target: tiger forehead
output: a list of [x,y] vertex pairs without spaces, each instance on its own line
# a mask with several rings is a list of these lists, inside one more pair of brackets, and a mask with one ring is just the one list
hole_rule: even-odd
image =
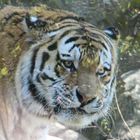
[[[31,19],[33,22],[42,20],[46,22],[46,25],[42,28],[46,29],[44,31],[42,30],[40,31],[46,32],[44,33],[48,35],[45,37],[50,37],[50,41],[46,42],[48,51],[59,51],[60,55],[62,55],[61,59],[62,58],[67,59],[68,57],[73,60],[76,58],[77,59],[82,58],[82,65],[86,67],[88,67],[92,65],[96,65],[99,60],[99,55],[98,57],[99,50],[101,50],[106,47],[105,39],[103,39],[103,37],[104,33],[100,30],[99,30],[94,26],[82,20],[77,16],[73,14],[67,13],[61,11],[59,15],[58,11],[49,10],[50,13],[51,11],[53,16],[49,17],[51,16],[46,15],[46,10],[43,19],[41,15],[39,14],[43,13],[42,9],[41,12],[36,11],[37,18],[33,17]],[[79,51],[78,53],[77,48],[80,48],[80,52]],[[72,46],[69,46],[71,42]],[[78,54],[82,53],[82,55]],[[41,27],[40,24],[39,27]],[[54,22],[49,22],[52,21]],[[76,49],[72,49],[75,48],[76,48]],[[75,57],[78,56],[77,58]]]
[[91,52],[89,53],[84,53],[84,55],[82,57],[81,63],[82,67],[90,68],[91,67],[96,67],[97,66],[99,61],[99,57],[98,52]]

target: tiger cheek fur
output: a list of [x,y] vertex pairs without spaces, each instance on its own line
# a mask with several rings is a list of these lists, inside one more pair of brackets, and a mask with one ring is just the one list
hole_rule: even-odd
[[[110,108],[111,108],[111,104],[115,90],[116,72],[115,70],[117,66],[117,51],[116,40],[112,39],[107,33],[90,24],[73,14],[62,11],[52,10],[45,8],[38,13],[36,11],[34,16],[29,10],[22,18],[22,25],[26,35],[31,37],[33,42],[31,46],[21,57],[17,67],[15,82],[18,96],[22,105],[27,111],[36,116],[50,118],[51,115],[56,120],[68,126],[80,128],[84,128],[100,118],[107,116]],[[51,18],[48,13],[53,16]]]

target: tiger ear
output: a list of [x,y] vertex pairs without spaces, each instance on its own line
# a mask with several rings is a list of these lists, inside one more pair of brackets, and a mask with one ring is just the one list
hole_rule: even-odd
[[28,13],[27,13],[25,17],[25,21],[28,27],[28,28],[33,29],[39,30],[41,28],[45,27],[47,23],[44,21],[40,19],[39,18],[39,17],[31,15]]
[[115,40],[118,40],[119,38],[119,34],[120,36],[119,30],[115,27],[108,27],[104,30],[105,34],[106,34],[111,38]]
[[31,43],[37,42],[36,41],[41,39],[44,34],[45,31],[46,33],[46,28],[47,22],[43,21],[44,20],[39,19],[39,17],[31,15],[30,15],[28,12],[24,18],[23,23],[23,30],[26,32],[27,36],[27,41]]

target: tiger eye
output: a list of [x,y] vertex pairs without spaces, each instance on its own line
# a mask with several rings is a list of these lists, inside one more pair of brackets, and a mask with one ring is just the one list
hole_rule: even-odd
[[101,69],[100,67],[96,73],[98,75],[103,75],[105,72],[104,68],[102,66]]
[[70,67],[72,66],[73,62],[71,61],[63,61],[64,66],[69,68]]
[[104,68],[100,68],[98,72],[100,74],[104,74],[105,71]]

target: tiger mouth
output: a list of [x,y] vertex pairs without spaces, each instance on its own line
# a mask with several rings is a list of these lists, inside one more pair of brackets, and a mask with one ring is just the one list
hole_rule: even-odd
[[[82,108],[81,107],[75,108],[63,108],[59,107],[61,108],[56,107],[55,106],[54,111],[56,115],[60,113],[62,111],[70,110],[72,113],[87,114],[94,114],[101,110],[103,107],[95,108],[94,107],[94,111],[89,113],[90,112],[88,112]],[[96,111],[95,112],[95,110],[96,110]]]
[[[56,107],[54,109],[55,114],[57,114],[61,112],[62,111],[70,110],[72,113],[87,114],[94,114],[98,112],[104,108],[104,106],[103,102],[99,102],[96,106],[97,107],[93,107],[91,112],[88,111],[88,109],[86,109],[86,105],[87,107],[88,105],[93,103],[95,99],[94,98],[92,99],[87,102],[83,102],[79,107],[75,108],[72,107],[68,108],[64,108],[60,105],[59,105]],[[98,101],[100,101],[99,99]]]

